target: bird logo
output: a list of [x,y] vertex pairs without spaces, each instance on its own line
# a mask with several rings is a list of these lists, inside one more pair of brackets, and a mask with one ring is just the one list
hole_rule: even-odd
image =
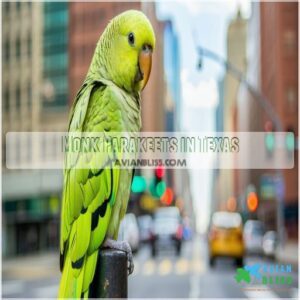
[[259,264],[255,264],[251,266],[246,266],[243,268],[251,274],[249,275],[251,275],[258,279],[262,279],[260,278],[262,277],[259,271],[261,267],[261,265]]
[[245,281],[243,282],[250,283],[251,281],[251,279],[250,272],[246,270],[243,268],[239,268],[236,270],[236,274],[235,276],[236,282],[241,283],[239,282]]

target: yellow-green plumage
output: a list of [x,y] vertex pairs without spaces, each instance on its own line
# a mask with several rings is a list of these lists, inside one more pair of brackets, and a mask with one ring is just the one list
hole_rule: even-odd
[[[105,154],[96,152],[88,156],[89,169],[79,169],[82,157],[72,161],[73,167],[64,171],[64,187],[62,203],[60,248],[62,276],[59,291],[59,298],[71,298],[88,297],[88,290],[94,276],[99,249],[106,237],[117,239],[120,222],[126,211],[132,177],[132,169],[123,169],[115,168],[111,162],[116,154],[113,149]],[[139,132],[141,125],[140,98],[141,83],[135,81],[138,70],[138,54],[143,44],[148,43],[153,49],[155,43],[153,30],[149,21],[140,11],[127,11],[112,20],[100,38],[88,73],[83,85],[77,95],[72,110],[69,125],[69,132]],[[129,32],[134,32],[136,40],[134,45],[128,45],[127,37]],[[66,162],[70,162],[70,158],[66,155]]]

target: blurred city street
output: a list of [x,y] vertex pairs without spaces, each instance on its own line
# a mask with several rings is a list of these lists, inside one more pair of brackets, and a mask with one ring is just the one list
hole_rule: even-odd
[[[135,268],[134,272],[128,279],[128,297],[133,298],[248,298],[297,298],[298,292],[297,286],[298,276],[296,271],[292,271],[293,283],[289,288],[275,288],[257,285],[251,289],[247,290],[236,282],[234,278],[236,268],[232,261],[225,259],[219,261],[214,268],[209,268],[207,246],[203,235],[185,243],[180,258],[176,256],[172,250],[165,250],[155,258],[151,257],[150,247],[143,245],[134,257]],[[41,255],[3,262],[3,298],[56,298],[59,280],[60,276],[57,253],[50,253]],[[255,257],[248,257],[245,264],[263,263],[270,265],[274,262],[267,259]]]
[[[56,298],[61,274],[59,270],[59,249],[64,248],[63,265],[68,282],[73,281],[63,292],[80,293],[77,274],[91,275],[89,279],[84,278],[87,290],[97,279],[92,271],[97,262],[95,252],[107,237],[128,242],[134,255],[135,271],[128,279],[128,298],[298,298],[299,206],[299,146],[298,9],[298,2],[234,0],[214,1],[135,1],[131,2],[105,1],[35,2],[7,1],[2,3],[2,236],[2,296],[10,298]],[[111,19],[128,10],[137,10],[143,13],[126,12],[126,25],[112,26],[108,44],[101,38]],[[72,148],[66,147],[71,123],[76,127],[77,138],[74,161],[70,159]],[[105,135],[104,152],[99,153],[94,140],[82,137],[91,132]],[[121,136],[120,156],[113,142],[108,143],[115,125]],[[144,21],[151,37],[148,41],[139,27],[138,14]],[[119,167],[126,150],[138,157]],[[106,97],[106,89],[117,91],[114,101]],[[111,52],[94,51],[97,44]],[[132,129],[141,131],[134,141]],[[87,160],[80,159],[78,153],[86,154]],[[93,147],[87,148],[86,140],[92,141]],[[123,166],[126,172],[113,172]],[[131,123],[127,133],[122,127]],[[88,265],[88,273],[79,273]],[[68,170],[66,162],[74,162]],[[81,168],[81,161],[88,163]],[[123,271],[126,262],[123,255]],[[35,141],[34,136],[43,137]],[[146,41],[140,42],[139,35]]]

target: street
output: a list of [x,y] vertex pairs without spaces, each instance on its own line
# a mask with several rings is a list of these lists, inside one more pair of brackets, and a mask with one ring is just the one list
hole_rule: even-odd
[[[102,295],[109,297],[168,299],[176,298],[263,299],[298,298],[299,230],[299,1],[204,0],[166,1],[81,1],[6,1],[2,5],[2,154],[2,230],[1,235],[2,273],[1,296],[10,299],[73,298]],[[104,253],[98,246],[114,248]],[[63,281],[59,289],[61,278],[60,265],[63,269]],[[118,244],[108,238],[128,242]]]
[[[297,288],[298,278],[295,269],[291,274],[293,281],[292,286],[274,287],[270,285],[245,285],[236,282],[234,278],[236,270],[235,265],[229,260],[219,260],[213,270],[207,265],[207,247],[204,238],[197,238],[193,241],[185,242],[181,256],[177,257],[171,250],[161,251],[155,259],[151,258],[150,248],[142,246],[134,258],[135,270],[128,280],[128,297],[133,298],[221,298],[297,298]],[[3,261],[3,278],[2,289],[4,298],[27,298],[56,297],[59,279],[58,254],[53,252],[33,258],[22,258],[12,261]],[[259,262],[270,266],[271,262],[265,259],[252,257],[246,259],[246,264],[251,265]]]

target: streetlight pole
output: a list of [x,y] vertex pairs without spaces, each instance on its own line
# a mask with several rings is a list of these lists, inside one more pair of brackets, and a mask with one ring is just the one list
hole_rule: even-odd
[[209,58],[215,61],[224,66],[226,70],[230,72],[237,80],[245,85],[253,97],[258,103],[261,107],[266,113],[274,125],[277,132],[283,132],[283,127],[280,119],[278,115],[271,104],[265,96],[260,92],[250,83],[248,81],[245,75],[231,63],[214,52],[208,49],[199,46],[197,50],[200,56],[200,60],[197,67],[202,68],[202,58],[205,57]]
[[[238,81],[245,85],[253,97],[257,102],[270,119],[274,125],[275,131],[279,132],[283,132],[283,128],[281,120],[268,99],[248,81],[245,75],[241,71],[228,61],[209,49],[199,46],[197,48],[200,58],[198,66],[201,70],[203,57],[206,57],[216,62],[225,67],[225,69],[231,73]],[[279,238],[279,243],[281,247],[283,242],[284,236],[284,226],[283,203],[283,197],[281,194],[277,196],[277,230]],[[276,175],[283,181],[283,173],[281,169],[276,169]]]

